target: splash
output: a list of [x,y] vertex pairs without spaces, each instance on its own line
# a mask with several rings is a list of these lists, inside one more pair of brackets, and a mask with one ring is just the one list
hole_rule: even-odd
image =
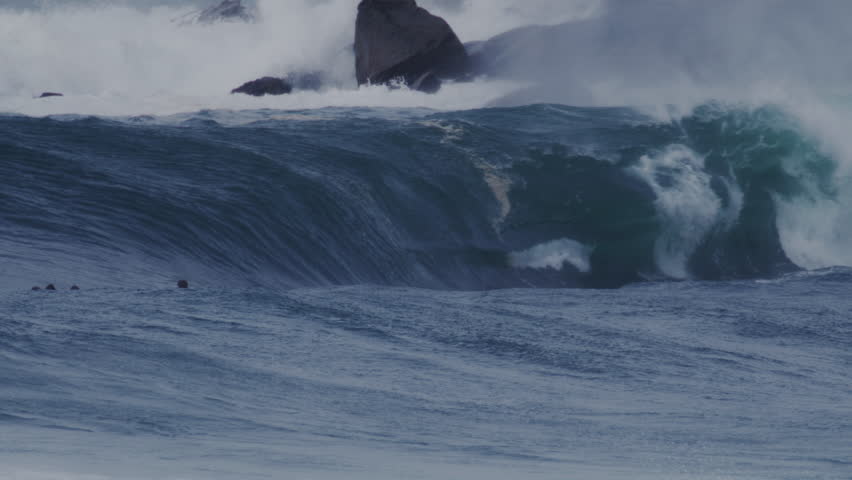
[[[257,23],[224,22],[207,25],[187,25],[179,20],[198,5],[137,7],[121,2],[53,2],[38,9],[22,10],[0,7],[0,58],[5,66],[0,75],[0,112],[32,115],[77,114],[110,116],[125,115],[165,115],[209,109],[294,109],[357,106],[450,109],[467,109],[485,106],[519,87],[517,82],[493,81],[446,86],[440,94],[430,96],[403,88],[396,90],[373,87],[358,88],[354,79],[354,59],[352,48],[356,10],[351,0],[259,0],[256,5]],[[320,71],[329,82],[321,92],[301,92],[285,97],[249,98],[228,93],[246,81],[265,76],[280,76],[302,71]],[[500,20],[494,28],[511,28],[529,20],[507,7],[495,11]],[[481,24],[464,8],[455,17],[461,26]],[[66,96],[33,101],[43,91],[60,91]],[[481,11],[483,6],[475,2],[472,14]]]
[[703,158],[687,147],[680,145],[674,145],[657,155],[646,155],[641,158],[638,165],[632,170],[650,186],[657,196],[656,207],[663,226],[663,231],[655,246],[655,257],[660,271],[671,277],[682,279],[689,278],[688,262],[699,245],[716,225],[730,225],[739,215],[742,204],[742,193],[731,194],[733,201],[728,202],[729,207],[725,209],[721,200],[711,186],[712,177],[706,171]]
[[584,245],[572,239],[560,239],[535,246],[527,250],[511,253],[509,257],[513,267],[520,268],[547,269],[562,270],[566,264],[571,266],[583,273],[591,272],[590,258],[593,248]]

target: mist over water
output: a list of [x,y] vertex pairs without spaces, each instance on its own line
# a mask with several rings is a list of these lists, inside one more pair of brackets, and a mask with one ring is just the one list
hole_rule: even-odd
[[[575,105],[678,105],[686,108],[709,100],[788,101],[815,94],[846,92],[852,66],[841,51],[852,39],[844,20],[852,11],[849,2],[824,0],[808,3],[786,0],[696,2],[676,0],[641,2],[625,0],[527,1],[421,0],[421,5],[446,18],[464,42],[477,41],[526,25],[550,25],[512,38],[505,57],[498,62],[503,75],[534,87],[504,99],[506,88],[479,84],[481,105],[547,101]],[[0,94],[7,111],[44,113],[87,109],[94,114],[172,113],[200,108],[255,108],[254,102],[229,98],[228,92],[241,83],[265,75],[283,75],[296,71],[320,71],[329,75],[331,89],[356,97],[351,49],[357,2],[350,0],[259,0],[253,3],[259,22],[182,26],[179,20],[205,4],[191,1],[81,2],[21,2],[0,7],[0,20],[6,28],[0,33],[0,56],[7,67],[0,75]],[[469,92],[451,88],[435,97],[401,100],[402,95],[365,95],[347,102],[367,106],[433,104],[438,108],[448,108],[467,97]],[[65,98],[42,110],[18,99],[53,90],[70,95],[95,97],[71,106]],[[338,96],[324,100],[298,98],[271,101],[273,107],[334,105]]]
[[[44,2],[25,10],[0,7],[0,21],[5,27],[0,34],[0,58],[7,67],[0,75],[0,111],[34,114],[68,113],[112,115],[167,114],[210,108],[313,108],[327,106],[420,106],[445,109],[472,108],[486,105],[518,86],[492,82],[475,86],[450,86],[440,95],[433,97],[401,91],[391,93],[364,88],[358,91],[354,79],[354,57],[351,50],[357,3],[350,0],[260,0],[253,5],[259,21],[250,24],[225,22],[209,25],[185,25],[181,23],[199,8],[198,2]],[[446,12],[462,37],[480,40],[531,21],[565,19],[588,12],[587,2],[578,2],[578,9],[562,7],[566,14],[550,17],[545,10],[531,16],[528,9],[518,10],[505,1],[487,5],[479,2],[472,5],[436,2],[436,13]],[[320,71],[329,79],[323,96],[308,91],[283,98],[255,99],[229,95],[230,89],[261,76]],[[32,97],[46,91],[60,91],[67,96],[50,103],[31,102]]]

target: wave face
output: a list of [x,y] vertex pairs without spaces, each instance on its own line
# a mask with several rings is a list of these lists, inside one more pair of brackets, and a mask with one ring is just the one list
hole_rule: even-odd
[[709,104],[678,120],[661,122],[631,109],[587,109],[546,105],[443,113],[420,110],[331,109],[296,112],[211,112],[163,118],[136,117],[114,120],[80,117],[38,119],[16,116],[0,118],[0,236],[7,281],[38,282],[47,279],[129,286],[182,275],[215,285],[271,285],[291,287],[348,284],[402,285],[446,289],[484,289],[521,286],[615,287],[648,278],[713,279],[768,277],[795,270],[843,264],[847,260],[830,231],[817,239],[810,210],[826,203],[840,204],[845,193],[835,180],[838,163],[801,129],[793,117],[776,108],[745,109]]

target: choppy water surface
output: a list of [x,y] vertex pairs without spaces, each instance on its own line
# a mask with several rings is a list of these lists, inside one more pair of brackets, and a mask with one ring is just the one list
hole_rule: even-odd
[[80,472],[115,478],[558,478],[848,478],[852,433],[849,372],[852,336],[849,270],[833,270],[763,282],[648,284],[612,291],[576,290],[510,290],[475,293],[360,287],[296,290],[285,293],[262,290],[162,290],[108,289],[8,294],[2,298],[2,453],[4,470],[15,478],[82,478]]

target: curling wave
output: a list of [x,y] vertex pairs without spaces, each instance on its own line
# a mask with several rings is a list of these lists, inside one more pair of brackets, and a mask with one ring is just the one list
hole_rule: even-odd
[[331,109],[297,112],[206,112],[167,119],[137,117],[120,120],[73,117],[39,119],[7,115],[0,120],[0,239],[8,281],[36,282],[46,278],[80,282],[79,272],[86,272],[89,284],[147,284],[160,277],[189,276],[217,285],[271,284],[287,287],[346,284],[386,284],[448,289],[572,286],[614,287],[645,279],[717,279],[769,277],[798,269],[846,264],[847,252],[836,253],[836,241],[816,238],[810,209],[827,202],[842,205],[844,192],[836,180],[838,164],[785,111],[771,106],[752,110],[709,103],[677,121],[660,122],[630,109],[575,108],[549,105],[443,113],[406,110]]

